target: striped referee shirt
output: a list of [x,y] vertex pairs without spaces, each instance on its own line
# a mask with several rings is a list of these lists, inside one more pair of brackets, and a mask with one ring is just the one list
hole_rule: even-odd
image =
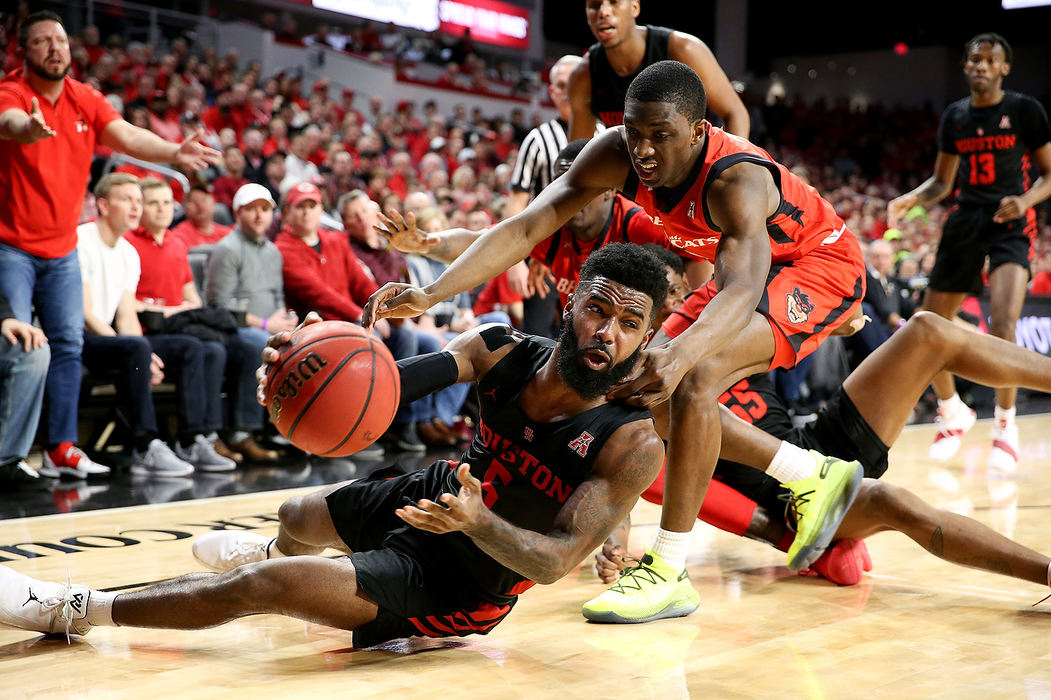
[[534,197],[549,184],[553,177],[552,171],[558,154],[567,144],[567,123],[558,117],[540,125],[528,132],[521,145],[510,182],[510,188],[515,191],[528,192]]

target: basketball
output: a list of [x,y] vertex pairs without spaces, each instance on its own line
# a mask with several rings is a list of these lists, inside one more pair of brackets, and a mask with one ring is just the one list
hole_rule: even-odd
[[375,442],[389,427],[398,408],[400,397],[400,376],[395,361],[382,341],[355,324],[337,321],[325,321],[309,325],[292,333],[291,343],[282,349],[280,357],[269,369],[265,402],[272,423],[292,444],[310,454],[327,457],[345,456],[359,451]]

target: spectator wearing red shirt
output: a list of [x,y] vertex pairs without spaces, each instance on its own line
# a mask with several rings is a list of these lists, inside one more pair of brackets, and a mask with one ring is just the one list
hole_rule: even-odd
[[229,145],[223,148],[223,158],[225,173],[217,177],[212,183],[213,187],[212,192],[216,202],[222,204],[228,208],[232,208],[233,196],[242,185],[247,184],[252,180],[245,176],[245,170],[247,162],[243,153],[236,145]]
[[186,218],[171,230],[172,235],[181,240],[188,249],[213,245],[230,233],[231,227],[220,224],[214,221],[216,201],[208,185],[194,184],[184,202]]
[[518,293],[512,290],[508,281],[508,272],[505,271],[484,285],[477,297],[473,306],[473,313],[477,318],[492,312],[501,311],[507,313],[515,327],[520,327],[523,320],[523,299]]
[[[174,214],[174,201],[169,187],[159,178],[145,178],[139,183],[143,198],[141,224],[125,236],[139,254],[141,272],[135,295],[138,301],[137,310],[161,311],[167,320],[162,335],[170,334],[171,316],[201,309],[203,304],[190,266],[187,247],[169,228]],[[254,376],[254,368],[248,369],[244,363],[250,362],[251,346],[236,334],[228,334],[220,341],[197,335],[203,345],[204,363],[204,383],[207,388],[203,424],[199,433],[181,436],[175,447],[176,454],[202,471],[223,471],[232,468],[238,456],[223,443],[218,434],[224,425],[222,394],[224,371],[228,372],[232,391],[238,396],[254,391],[254,381],[248,382],[247,377]],[[193,334],[187,326],[186,333]]]
[[69,41],[60,16],[47,10],[28,15],[21,25],[18,42],[24,65],[0,81],[0,192],[4,193],[4,205],[0,210],[0,289],[8,299],[17,320],[30,322],[35,311],[48,338],[52,356],[47,379],[46,398],[49,405],[42,472],[46,477],[65,474],[79,478],[109,472],[76,448],[84,319],[80,270],[75,250],[77,242],[76,228],[89,181],[91,162],[97,143],[147,161],[174,162],[194,171],[218,159],[218,153],[191,138],[177,145],[125,122],[100,93],[68,76],[71,60]]
[[285,198],[283,219],[284,227],[274,241],[283,257],[283,277],[287,304],[304,317],[308,311],[317,311],[323,318],[359,322],[364,304],[378,286],[352,252],[344,234],[319,228],[322,206],[321,193],[313,183],[304,182],[291,186]]

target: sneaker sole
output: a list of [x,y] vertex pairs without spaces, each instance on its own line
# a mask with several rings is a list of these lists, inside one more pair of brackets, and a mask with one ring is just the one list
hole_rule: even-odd
[[788,567],[790,571],[797,572],[810,567],[823,553],[834,537],[835,533],[859,492],[863,476],[863,471],[859,463],[854,472],[847,488],[843,490],[841,496],[829,509],[825,519],[825,525],[813,542],[800,548],[796,553],[794,558],[788,561]]
[[234,471],[237,467],[236,463],[231,465],[196,465],[196,470],[200,472],[210,473]]
[[591,611],[587,609],[582,609],[583,616],[590,622],[613,624],[636,624],[671,618],[684,617],[694,612],[700,606],[700,600],[680,599],[671,603],[656,614],[640,618],[625,617],[612,611]]
[[194,474],[194,469],[184,470],[155,470],[137,465],[133,465],[130,470],[131,474],[138,476],[157,477],[184,477]]

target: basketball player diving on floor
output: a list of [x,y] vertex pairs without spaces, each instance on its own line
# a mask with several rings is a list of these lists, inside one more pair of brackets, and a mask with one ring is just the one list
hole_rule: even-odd
[[[663,224],[670,243],[683,253],[715,263],[715,280],[693,292],[644,352],[642,368],[611,393],[635,406],[669,405],[671,430],[668,436],[667,490],[656,540],[647,550],[633,586],[611,589],[584,605],[585,615],[636,623],[676,614],[700,601],[684,570],[690,533],[720,453],[719,396],[736,382],[759,371],[792,366],[812,352],[830,334],[852,328],[859,322],[865,275],[860,246],[829,203],[761,149],[704,121],[706,102],[703,84],[691,68],[675,61],[662,61],[645,68],[631,83],[624,104],[624,126],[611,128],[591,140],[566,173],[547,186],[521,213],[494,226],[458,257],[435,282],[422,288],[390,283],[371,296],[363,320],[366,325],[379,318],[416,316],[443,299],[487,281],[526,256],[587,203],[611,189],[619,190]],[[793,490],[799,530],[788,551],[788,568],[801,570],[819,558],[861,482],[862,466],[804,450],[782,440],[772,460],[743,459]]]
[[[968,330],[928,311],[916,314],[849,375],[836,395],[821,409],[816,420],[801,428],[793,428],[785,406],[765,372],[743,380],[722,396],[724,437],[746,427],[746,421],[764,429],[765,450],[777,450],[777,438],[860,461],[866,473],[859,494],[834,535],[836,541],[811,568],[817,573],[841,585],[855,584],[872,565],[862,539],[880,531],[901,531],[932,554],[954,563],[1010,576],[1043,585],[1051,585],[1051,559],[1001,535],[974,519],[935,508],[904,488],[875,480],[886,471],[888,451],[900,434],[917,402],[935,374],[944,370],[990,387],[1024,387],[1051,393],[1051,359],[999,338]],[[733,457],[725,449],[698,517],[722,529],[785,549],[791,538],[791,516],[783,486],[760,472],[732,462]],[[625,555],[628,532],[628,524],[615,530],[596,558],[596,571],[605,583],[612,582],[635,561]],[[647,500],[660,504],[664,480],[659,478],[642,496]]]
[[[83,633],[98,625],[191,629],[211,627],[250,614],[277,613],[354,631],[354,646],[364,647],[407,636],[445,637],[488,632],[510,612],[519,594],[535,584],[558,581],[600,545],[658,475],[665,452],[648,409],[609,400],[606,393],[632,370],[653,332],[653,321],[664,302],[668,284],[663,263],[639,245],[621,244],[604,247],[585,263],[578,288],[565,311],[563,332],[558,341],[520,335],[501,325],[483,326],[458,336],[440,352],[399,361],[403,403],[457,382],[475,382],[481,418],[476,437],[459,463],[440,461],[420,471],[385,479],[383,474],[289,499],[279,509],[280,530],[273,540],[246,531],[214,531],[194,542],[194,556],[217,573],[194,573],[134,591],[107,594],[78,585],[40,582],[0,565],[0,625],[51,633]],[[265,393],[266,366],[276,361],[289,333],[272,336],[259,372],[259,397]],[[350,555],[334,559],[320,555],[328,547]]]

